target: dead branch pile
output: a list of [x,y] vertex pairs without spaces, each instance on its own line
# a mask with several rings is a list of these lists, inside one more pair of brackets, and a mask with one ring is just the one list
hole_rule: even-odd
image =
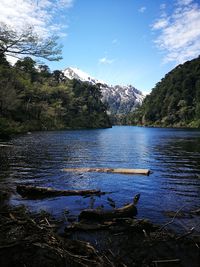
[[23,208],[8,208],[0,211],[0,267],[6,267],[17,266],[22,267],[26,266],[33,267],[64,267],[68,266],[72,267],[81,266],[105,266],[102,258],[98,255],[96,250],[87,242],[62,238],[54,232],[55,221],[53,221],[45,215],[33,217]]
[[104,261],[106,262],[107,266],[119,267],[123,266],[130,267],[134,266],[147,267],[156,267],[166,266],[173,267],[177,266],[186,267],[199,267],[199,252],[200,238],[196,236],[196,239],[189,239],[185,237],[178,239],[176,234],[165,231],[160,231],[160,227],[156,226],[149,221],[144,219],[126,218],[114,218],[109,220],[92,222],[90,221],[82,221],[73,223],[65,229],[66,235],[70,238],[80,239],[85,241],[90,239],[91,244],[99,250]]
[[[128,267],[134,266],[147,267],[145,266],[153,267],[168,266],[173,267],[178,266],[189,267],[198,267],[200,248],[200,236],[190,239],[186,238],[193,232],[193,229],[183,235],[177,235],[164,229],[171,221],[162,227],[153,225],[149,220],[132,218],[137,210],[135,205],[136,205],[140,196],[138,193],[135,197],[132,203],[123,207],[109,211],[95,209],[83,210],[79,216],[79,222],[75,222],[65,228],[65,232],[68,237],[85,240],[90,240],[94,246],[100,250],[103,259],[108,265],[113,267],[124,266]],[[176,213],[180,212],[180,208]]]

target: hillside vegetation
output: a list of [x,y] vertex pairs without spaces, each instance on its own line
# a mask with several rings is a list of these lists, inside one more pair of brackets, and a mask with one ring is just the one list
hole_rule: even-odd
[[183,64],[178,66],[166,75],[160,82],[156,84],[151,93],[145,99],[141,107],[129,117],[132,124],[149,125],[155,126],[174,127],[200,127],[200,57],[193,60],[188,61]]
[[29,57],[19,60],[13,67],[8,63],[3,54],[0,58],[0,136],[6,137],[13,133],[25,132],[29,131],[38,130],[72,129],[77,128],[92,128],[111,127],[110,122],[106,112],[106,108],[101,101],[101,94],[98,87],[90,84],[75,80],[69,80],[64,77],[62,72],[57,70],[51,73],[47,65],[36,65],[35,61]]

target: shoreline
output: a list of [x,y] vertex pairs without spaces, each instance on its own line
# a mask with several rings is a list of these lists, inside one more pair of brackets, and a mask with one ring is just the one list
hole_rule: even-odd
[[8,134],[10,135],[5,135],[1,133],[0,134],[0,141],[5,142],[3,141],[8,141],[17,136],[22,135],[30,134],[40,132],[51,132],[62,131],[60,132],[69,131],[90,130],[107,129],[109,129],[113,127],[119,127],[117,126],[126,127],[139,127],[146,128],[171,129],[190,130],[200,130],[200,128],[199,127],[183,126],[176,126],[168,125],[170,126],[154,125],[150,125],[152,124],[146,125],[137,124],[133,125],[125,124],[123,125],[119,124],[113,124],[113,125],[102,127],[93,127],[89,128],[81,127],[68,127],[60,129],[43,129],[33,130],[27,131],[29,130],[23,131],[15,132]]
[[0,134],[0,141],[5,142],[3,141],[8,141],[17,136],[30,134],[40,132],[53,132],[60,131],[58,132],[71,131],[88,130],[92,130],[105,129],[109,129],[113,127],[113,125],[105,127],[91,128],[93,127],[89,128],[81,127],[70,128],[54,129],[45,129],[41,130],[41,129],[36,130],[32,130],[28,131],[29,130],[23,131],[10,133],[9,135],[5,135],[1,133]]
[[[33,267],[54,266],[61,267],[68,266],[72,267],[81,266],[141,266],[171,266],[197,267],[200,253],[200,236],[191,236],[187,233],[181,235],[165,229],[160,226],[152,224],[149,220],[132,218],[118,218],[113,220],[97,222],[85,221],[73,222],[68,225],[63,232],[59,232],[59,228],[65,223],[57,220],[47,213],[31,213],[24,207],[13,207],[8,205],[7,201],[10,195],[5,191],[0,194],[1,205],[0,214],[0,266],[4,267],[11,266],[23,266]],[[161,265],[164,261],[166,265]]]

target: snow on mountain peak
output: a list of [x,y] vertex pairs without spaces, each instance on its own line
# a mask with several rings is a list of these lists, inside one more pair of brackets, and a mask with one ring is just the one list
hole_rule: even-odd
[[94,78],[92,77],[87,73],[83,71],[78,68],[73,67],[70,67],[66,68],[63,72],[66,77],[70,79],[77,79],[85,82],[89,82],[93,84],[95,84],[100,83],[102,84],[106,83],[102,81]]
[[102,95],[102,100],[103,102],[108,104],[110,113],[117,114],[124,114],[128,113],[132,111],[137,107],[141,105],[143,100],[145,96],[142,94],[143,93],[131,85],[121,86],[122,85],[117,85],[113,86],[106,83],[100,80],[96,79],[92,77],[87,73],[83,71],[78,68],[72,67],[67,67],[63,72],[63,73],[67,78],[80,80],[84,82],[88,82],[94,85],[99,84],[100,84],[100,87]]

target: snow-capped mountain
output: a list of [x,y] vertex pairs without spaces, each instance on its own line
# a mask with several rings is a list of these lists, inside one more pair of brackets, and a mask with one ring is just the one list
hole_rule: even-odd
[[77,79],[82,81],[91,83],[95,85],[95,84],[99,83],[104,84],[104,82],[100,80],[96,79],[92,77],[88,74],[77,68],[70,67],[66,68],[63,72],[65,77],[69,78],[70,79]]
[[93,85],[100,84],[100,86],[102,94],[102,100],[103,102],[108,104],[109,108],[109,112],[113,114],[124,114],[128,113],[132,111],[137,107],[141,105],[143,100],[145,96],[143,95],[141,91],[138,90],[131,85],[124,86],[118,85],[113,86],[106,83],[105,82],[92,77],[88,74],[77,68],[67,67],[63,72],[65,76],[69,79],[77,79],[86,82],[92,83]]
[[144,98],[144,95],[138,90],[131,85],[123,86],[118,85],[112,86],[106,86],[102,85],[101,87],[102,97],[103,95],[102,100],[104,103],[108,103],[109,107],[109,111],[114,114],[126,114],[132,111],[136,108],[141,105]]

